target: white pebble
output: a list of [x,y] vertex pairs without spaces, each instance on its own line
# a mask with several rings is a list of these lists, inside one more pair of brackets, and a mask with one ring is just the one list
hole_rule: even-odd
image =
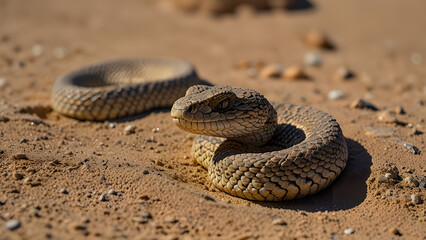
[[108,126],[108,127],[112,129],[113,128],[115,128],[115,125],[113,123],[109,123]]
[[125,127],[124,132],[126,135],[131,135],[129,134],[135,133],[136,128],[137,127],[133,125],[129,125]]
[[355,231],[353,229],[349,228],[347,229],[345,229],[344,232],[345,234],[349,235],[354,233]]
[[113,189],[111,189],[108,191],[108,195],[117,195],[117,192]]
[[60,47],[59,48],[55,48],[53,51],[53,54],[55,58],[59,59],[63,59],[67,57],[68,55],[68,50],[66,48]]
[[9,81],[5,78],[0,78],[0,89],[6,86],[8,82]]
[[43,45],[37,44],[33,46],[31,50],[32,54],[37,57],[42,55],[44,51],[44,47],[42,46]]
[[284,71],[284,67],[278,64],[271,64],[262,68],[262,69],[259,74],[261,78],[277,78],[281,76]]
[[21,222],[17,220],[9,220],[11,221],[7,221],[5,225],[6,228],[10,230],[14,230],[18,229],[21,225]]
[[166,223],[177,223],[178,221],[179,220],[169,216],[165,218],[164,221]]
[[320,66],[322,63],[322,58],[319,54],[311,53],[307,53],[304,57],[304,62],[306,65],[313,66]]
[[339,90],[332,90],[334,91],[330,91],[328,94],[328,98],[333,100],[340,99],[344,97],[344,95],[343,91]]
[[99,201],[107,201],[107,197],[106,194],[101,194],[99,198]]
[[412,194],[411,197],[411,201],[415,204],[419,204],[421,201],[420,197],[418,195],[414,194]]
[[68,194],[68,192],[65,188],[61,188],[59,191],[59,192],[64,194]]

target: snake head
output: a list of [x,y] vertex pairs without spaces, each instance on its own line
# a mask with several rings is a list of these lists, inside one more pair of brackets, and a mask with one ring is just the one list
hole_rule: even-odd
[[271,104],[260,94],[254,90],[230,87],[231,86],[213,86],[195,85],[188,89],[185,96],[177,100],[174,104],[171,111],[171,115],[177,126],[186,131],[193,133],[211,136],[227,138],[258,145],[266,143],[271,137],[276,126],[276,113]]

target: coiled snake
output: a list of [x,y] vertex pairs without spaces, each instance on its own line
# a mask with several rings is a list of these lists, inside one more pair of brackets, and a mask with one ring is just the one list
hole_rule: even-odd
[[80,119],[93,120],[101,120],[127,116],[160,107],[172,106],[171,114],[174,122],[183,130],[197,134],[192,149],[193,156],[208,172],[210,179],[216,187],[232,195],[251,200],[268,201],[280,201],[303,197],[317,192],[329,185],[343,170],[347,162],[348,152],[345,140],[339,125],[330,115],[314,108],[289,104],[271,104],[260,94],[253,90],[221,86],[194,85],[200,82],[191,64],[179,60],[152,58],[143,59],[114,61],[88,67],[71,73],[59,78],[53,87],[51,99],[52,107],[63,114]]

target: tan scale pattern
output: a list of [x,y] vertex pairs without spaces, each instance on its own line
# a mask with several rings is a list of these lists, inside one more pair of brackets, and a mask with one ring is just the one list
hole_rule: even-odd
[[140,59],[124,59],[107,62],[86,67],[67,74],[57,79],[53,87],[51,97],[51,104],[53,109],[67,116],[83,120],[98,120],[113,119],[132,115],[158,108],[169,107],[180,97],[184,96],[186,90],[191,86],[199,83],[199,79],[192,65],[182,60],[161,58],[144,58]]
[[[314,108],[289,104],[281,104],[273,106],[259,94],[253,90],[234,88],[223,86],[214,87],[200,86],[193,86],[187,92],[186,96],[176,101],[172,109],[172,116],[179,127],[190,132],[204,134],[196,136],[192,149],[192,154],[199,163],[208,170],[210,178],[214,185],[220,189],[232,195],[251,200],[266,201],[278,201],[299,198],[315,193],[326,187],[339,175],[346,165],[348,154],[346,143],[339,125],[330,115]],[[214,121],[208,121],[212,118],[199,115],[201,109],[202,115],[215,115],[214,107],[210,107],[210,111],[202,111],[208,105],[222,94],[232,91],[237,96],[233,107],[227,110],[233,112],[233,117],[221,117]],[[242,131],[240,136],[236,136],[231,127],[220,129],[211,125],[217,125],[217,121],[234,121],[252,131],[249,138],[246,132]],[[266,139],[268,143],[261,146],[252,144],[252,139]],[[259,120],[265,117],[266,113],[273,116],[262,125]],[[265,136],[265,126],[272,129],[272,134]],[[202,127],[193,128],[194,123],[203,122]],[[277,119],[274,125],[268,121],[272,119]],[[243,121],[239,121],[240,117],[246,115],[254,117],[242,117]],[[247,113],[240,113],[240,111],[252,111]],[[262,129],[261,133],[255,129]],[[227,126],[233,126],[232,122]]]

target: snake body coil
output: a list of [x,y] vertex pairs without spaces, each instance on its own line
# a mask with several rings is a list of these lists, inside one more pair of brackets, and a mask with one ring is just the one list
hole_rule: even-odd
[[281,104],[274,107],[261,95],[253,90],[221,86],[211,87],[198,85],[189,88],[185,96],[176,101],[172,108],[171,114],[177,126],[186,131],[201,134],[194,141],[192,152],[196,160],[208,170],[210,178],[215,186],[232,195],[251,200],[268,201],[277,201],[294,199],[315,193],[329,185],[341,172],[346,165],[348,154],[346,143],[339,125],[331,116],[317,109],[289,104]]
[[51,97],[51,104],[53,109],[67,116],[83,120],[102,120],[119,118],[136,114],[158,108],[170,107],[176,99],[184,95],[187,88],[195,84],[199,84],[199,79],[193,66],[189,63],[181,60],[165,58],[142,58],[140,59],[124,59],[107,62],[86,67],[75,71],[58,78],[53,87]]
[[261,95],[253,90],[219,86],[214,87],[197,85],[200,81],[192,65],[181,60],[155,58],[129,59],[108,62],[83,68],[58,78],[52,89],[51,102],[53,109],[65,115],[84,120],[103,120],[128,116],[156,108],[173,106],[171,114],[175,123],[184,130],[199,134],[195,139],[192,149],[193,156],[201,165],[207,169],[211,180],[216,187],[232,195],[252,200],[267,201],[277,201],[298,198],[315,193],[329,185],[341,172],[345,167],[348,155],[346,143],[339,125],[331,116],[317,109],[289,104],[272,105]]

